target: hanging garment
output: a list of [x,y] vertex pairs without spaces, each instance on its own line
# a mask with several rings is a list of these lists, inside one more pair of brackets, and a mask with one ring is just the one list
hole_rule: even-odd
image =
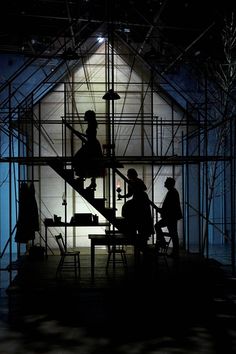
[[21,243],[26,243],[30,240],[35,240],[35,231],[39,231],[39,219],[37,201],[36,203],[34,185],[31,183],[28,187],[28,183],[22,182],[20,187],[19,196],[19,209],[15,239],[16,242]]

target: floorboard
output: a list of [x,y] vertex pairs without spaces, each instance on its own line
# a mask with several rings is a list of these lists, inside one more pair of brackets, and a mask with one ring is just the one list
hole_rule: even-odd
[[228,278],[218,262],[205,259],[196,254],[182,254],[178,260],[168,258],[168,268],[162,258],[158,260],[149,255],[148,259],[142,256],[138,265],[134,262],[133,253],[128,253],[128,269],[124,268],[122,264],[117,264],[114,270],[111,265],[106,272],[107,253],[100,251],[96,257],[95,277],[91,278],[90,255],[85,252],[81,252],[81,276],[76,280],[72,273],[66,273],[60,278],[55,277],[59,256],[51,256],[41,261],[31,260],[25,257],[15,279],[2,298],[1,319],[1,343],[2,353],[10,353],[14,349],[14,353],[148,353],[234,353],[236,348],[235,320],[236,312],[236,285],[232,277]]

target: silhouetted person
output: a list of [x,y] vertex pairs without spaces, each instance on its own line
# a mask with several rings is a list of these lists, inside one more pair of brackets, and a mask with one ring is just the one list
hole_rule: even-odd
[[156,246],[160,245],[164,243],[165,245],[165,240],[162,229],[163,227],[167,227],[169,233],[172,239],[173,249],[172,256],[179,256],[179,241],[177,227],[178,220],[182,219],[182,210],[181,210],[179,194],[175,187],[175,182],[174,178],[168,177],[165,182],[164,186],[169,190],[166,195],[161,208],[158,208],[158,212],[161,214],[161,218],[155,225],[156,234],[157,238],[157,242]]
[[129,180],[128,185],[128,191],[125,195],[118,194],[119,198],[133,198],[125,202],[123,206],[122,211],[122,215],[125,219],[128,232],[130,232],[131,236],[136,234],[137,230],[140,240],[140,246],[145,247],[148,239],[154,231],[149,198],[146,192],[147,188],[143,181],[138,176],[138,172],[132,168],[127,171],[127,176]]
[[97,138],[97,123],[95,111],[89,110],[85,112],[84,119],[87,123],[86,135],[81,133],[80,134],[83,141],[83,145],[74,156],[73,167],[77,176],[78,176],[82,179],[86,178],[91,177],[91,183],[89,187],[92,189],[96,189],[96,177],[104,176],[104,169],[101,161],[103,157],[101,146]]

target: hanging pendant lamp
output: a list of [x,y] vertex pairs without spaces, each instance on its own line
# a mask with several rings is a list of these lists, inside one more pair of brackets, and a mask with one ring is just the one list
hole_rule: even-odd
[[110,89],[104,94],[103,99],[106,100],[116,100],[120,99],[120,98],[119,94],[112,89]]

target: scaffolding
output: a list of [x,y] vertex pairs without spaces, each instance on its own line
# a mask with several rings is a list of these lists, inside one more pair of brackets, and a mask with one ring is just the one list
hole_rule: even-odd
[[[4,193],[8,200],[8,208],[1,213],[1,241],[1,255],[9,254],[9,265],[15,260],[15,247],[14,236],[17,223],[19,186],[22,181],[33,182],[36,190],[41,226],[35,242],[45,243],[44,219],[57,215],[62,215],[66,223],[78,210],[85,212],[95,212],[94,207],[88,204],[66,181],[59,177],[51,167],[52,162],[60,159],[65,169],[70,169],[72,158],[81,145],[81,141],[67,128],[65,122],[77,131],[83,132],[85,128],[83,118],[84,112],[90,108],[96,112],[99,128],[97,137],[103,147],[116,147],[103,153],[106,158],[117,161],[123,165],[121,169],[107,168],[106,177],[98,181],[97,196],[106,199],[107,206],[114,208],[119,217],[122,204],[116,200],[116,185],[126,188],[125,172],[131,166],[136,168],[148,187],[148,195],[154,206],[160,206],[165,193],[164,181],[167,176],[176,178],[176,186],[180,193],[184,217],[180,227],[180,237],[182,246],[189,252],[196,252],[231,266],[233,273],[235,268],[235,120],[230,108],[225,112],[221,92],[204,76],[195,93],[190,95],[190,91],[181,89],[153,66],[145,62],[140,52],[125,43],[119,34],[107,35],[103,27],[104,38],[101,42],[93,35],[79,47],[83,57],[69,65],[64,61],[48,75],[38,82],[37,86],[19,103],[19,97],[22,87],[14,88],[17,75],[2,92],[6,98],[1,106],[2,119],[1,124],[1,150],[0,167],[2,172],[1,189],[1,200]],[[87,245],[87,230],[59,228],[56,232],[65,232],[68,245]],[[102,99],[103,95],[110,88],[119,93],[120,99],[108,101]],[[54,229],[49,236],[48,243],[49,251],[54,250]],[[7,220],[8,226],[5,231],[2,226]],[[154,208],[153,215],[155,223],[157,216]],[[21,67],[20,76],[25,71]],[[36,73],[30,73],[30,79]],[[105,218],[101,214],[101,218],[105,223]]]

